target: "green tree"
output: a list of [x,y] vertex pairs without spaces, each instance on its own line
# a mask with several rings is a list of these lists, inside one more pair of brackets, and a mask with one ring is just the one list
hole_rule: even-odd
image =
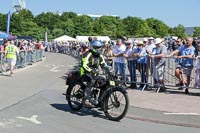
[[82,16],[78,16],[76,20],[75,27],[75,34],[78,35],[91,35],[93,30],[92,23],[92,18],[88,17],[90,16],[83,15]]
[[138,37],[151,36],[153,33],[145,21],[138,17],[130,17],[130,16],[126,18],[123,21],[123,22],[125,26],[125,31],[127,35],[127,36],[131,37],[130,36]]
[[169,31],[169,27],[163,22],[157,19],[152,18],[148,18],[147,20],[146,18],[146,21],[151,30],[153,31],[154,35],[152,36],[158,36],[162,37],[167,36]]
[[24,10],[20,10],[18,14],[16,15],[20,16],[23,21],[29,21],[27,20],[31,21],[35,18],[34,17],[31,11],[26,9],[22,9]]
[[60,36],[64,34],[64,33],[63,29],[54,28],[52,32],[52,36],[55,38]]
[[168,31],[169,35],[174,35],[174,31],[173,28],[170,27]]
[[17,35],[23,35],[22,32],[22,28],[23,30],[22,24],[23,20],[21,16],[20,18],[20,14],[12,14],[12,16],[10,26],[10,32],[11,30],[12,34]]
[[6,31],[6,27],[7,19],[7,14],[0,14],[0,31]]
[[97,33],[99,35],[109,36],[114,39],[115,37],[116,39],[117,35],[125,34],[123,30],[124,30],[123,28],[123,24],[121,20],[117,17],[107,16],[104,16],[100,17],[101,18],[95,20],[94,23],[94,33]]
[[11,21],[11,29],[10,27],[12,34],[17,35],[33,36],[36,34],[33,31],[35,30],[33,29],[37,27],[37,25],[34,21],[34,17],[32,13],[28,10],[22,10],[17,14],[12,14]]
[[68,19],[70,19],[75,23],[76,20],[78,16],[76,13],[70,12],[64,12],[61,16],[61,21],[65,21],[64,22],[68,21]]
[[71,20],[73,19],[68,19],[65,21],[63,21],[56,24],[56,28],[63,29],[64,33],[65,34],[71,36],[75,36],[75,25],[73,21]]
[[174,35],[179,37],[180,38],[185,38],[186,36],[185,31],[185,27],[184,26],[179,24],[179,25],[173,28],[173,31]]
[[200,37],[200,27],[194,27],[193,37]]
[[62,22],[60,21],[60,17],[59,15],[54,13],[49,12],[47,13],[42,13],[35,17],[35,22],[36,22],[38,26],[47,28],[48,29],[51,31],[54,29],[57,24],[58,23]]

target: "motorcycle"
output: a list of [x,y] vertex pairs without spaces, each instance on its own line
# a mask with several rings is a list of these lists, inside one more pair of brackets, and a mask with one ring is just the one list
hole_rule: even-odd
[[[94,107],[95,108],[99,108],[99,110],[102,110],[107,118],[114,121],[119,121],[123,118],[124,118],[127,113],[129,105],[129,100],[127,92],[121,85],[121,81],[117,79],[117,78],[112,70],[112,68],[108,67],[103,67],[104,75],[99,75],[92,77],[92,82],[91,93],[90,102]],[[87,85],[87,82],[85,82],[81,79],[80,72],[79,70],[75,70],[70,72],[69,72],[67,77],[66,80],[66,85],[68,85],[68,87],[66,91],[66,99],[68,102],[69,107],[73,110],[76,111],[80,110],[83,107],[84,103],[84,92]]]

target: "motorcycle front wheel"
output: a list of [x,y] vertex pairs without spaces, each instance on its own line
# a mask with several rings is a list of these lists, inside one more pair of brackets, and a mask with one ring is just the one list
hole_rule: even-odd
[[106,96],[104,102],[104,112],[107,118],[114,121],[119,121],[123,118],[124,118],[127,113],[129,105],[129,100],[127,92],[122,88],[120,87],[115,87],[111,89]]
[[84,91],[82,85],[79,83],[75,83],[77,84],[72,85],[68,88],[66,97],[68,101],[68,104],[69,106],[72,110],[77,111],[81,109],[83,105],[84,93]]

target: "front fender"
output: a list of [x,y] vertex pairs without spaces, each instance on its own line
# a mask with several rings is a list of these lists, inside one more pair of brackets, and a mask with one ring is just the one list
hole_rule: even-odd
[[120,91],[125,94],[127,94],[127,92],[124,88],[119,86],[114,86],[116,87],[111,87],[104,91],[104,92],[100,98],[100,101],[103,101],[104,100],[106,96],[108,96],[109,93],[113,91]]

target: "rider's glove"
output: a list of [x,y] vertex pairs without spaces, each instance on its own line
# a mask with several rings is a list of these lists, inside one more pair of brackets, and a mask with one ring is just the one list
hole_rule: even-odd
[[93,74],[91,75],[96,75],[96,70],[94,69],[92,69],[91,73]]

